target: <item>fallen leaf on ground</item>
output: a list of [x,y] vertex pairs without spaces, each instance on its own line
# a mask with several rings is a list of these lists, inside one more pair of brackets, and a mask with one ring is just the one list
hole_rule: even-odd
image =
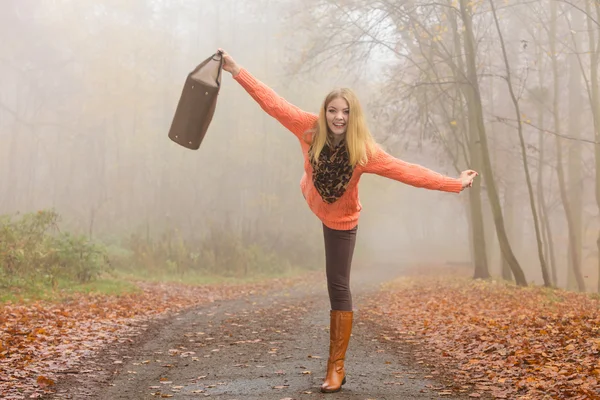
[[[257,283],[234,285],[217,285],[193,286],[178,284],[154,283],[137,283],[142,292],[115,296],[93,294],[76,294],[65,292],[63,299],[58,292],[56,302],[36,302],[24,304],[7,303],[0,305],[0,378],[0,392],[3,396],[19,398],[29,397],[36,398],[61,377],[63,372],[81,369],[84,358],[96,354],[110,344],[119,343],[133,343],[132,337],[142,332],[148,321],[159,316],[219,300],[240,298],[254,292],[290,286],[300,281],[311,281],[310,273],[304,277],[273,279]],[[114,367],[123,365],[123,360],[114,360]],[[45,378],[38,381],[38,375]]]
[[[475,383],[474,390],[487,392],[495,398],[517,398],[538,398],[583,398],[596,396],[600,391],[598,376],[595,372],[598,368],[600,312],[600,299],[589,294],[537,287],[520,287],[504,282],[474,280],[438,272],[437,277],[415,276],[405,277],[389,284],[363,308],[363,315],[384,331],[381,335],[394,337],[399,346],[406,346],[419,359],[427,359],[453,378],[458,386]],[[469,397],[477,397],[478,393],[472,393]]]

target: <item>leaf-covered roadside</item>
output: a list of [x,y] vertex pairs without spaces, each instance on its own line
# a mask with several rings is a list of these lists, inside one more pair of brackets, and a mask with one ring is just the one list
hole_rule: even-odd
[[172,312],[222,299],[231,299],[271,289],[286,287],[301,280],[297,277],[292,279],[273,279],[266,282],[240,285],[193,286],[170,284],[139,284],[143,290],[139,293],[116,296],[77,294],[62,302],[52,303],[38,302],[26,305],[6,304],[0,308],[0,397],[10,399],[37,398],[56,383],[63,373],[75,370],[85,371],[84,357],[92,355],[108,344],[116,342],[126,342],[141,332],[145,323],[152,318]]
[[456,389],[467,390],[471,397],[514,399],[566,398],[571,399],[600,399],[600,301],[590,295],[536,287],[522,288],[503,283],[440,276],[436,278],[426,277],[403,278],[387,285],[365,311],[365,317],[394,329],[397,337],[388,339],[409,344],[419,358],[438,367],[438,373],[449,374],[456,382]]

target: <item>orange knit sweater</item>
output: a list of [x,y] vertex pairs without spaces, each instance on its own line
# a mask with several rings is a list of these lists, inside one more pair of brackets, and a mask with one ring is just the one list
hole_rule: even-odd
[[456,193],[461,192],[462,184],[460,180],[444,176],[421,166],[402,161],[390,155],[380,148],[372,155],[364,166],[359,164],[355,168],[351,179],[344,194],[335,203],[329,204],[322,200],[312,181],[313,170],[308,157],[309,145],[303,140],[304,133],[314,127],[319,116],[301,110],[276,94],[273,90],[255,78],[246,70],[242,68],[235,79],[256,101],[264,111],[277,120],[286,128],[292,132],[299,140],[304,158],[304,173],[300,182],[301,191],[313,213],[329,228],[339,230],[348,230],[354,228],[358,223],[359,215],[362,208],[358,193],[358,184],[362,173],[372,173],[389,178],[417,187]]

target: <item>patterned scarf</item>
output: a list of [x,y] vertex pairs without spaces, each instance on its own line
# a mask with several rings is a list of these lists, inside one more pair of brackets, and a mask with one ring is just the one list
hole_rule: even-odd
[[344,139],[336,146],[332,149],[327,145],[324,147],[319,156],[318,165],[311,158],[311,164],[313,168],[313,182],[315,187],[324,201],[329,204],[333,203],[339,199],[345,192],[353,173],[353,168],[350,164],[348,150]]

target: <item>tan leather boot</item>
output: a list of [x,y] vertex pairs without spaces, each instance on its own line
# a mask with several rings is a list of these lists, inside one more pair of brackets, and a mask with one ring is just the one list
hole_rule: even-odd
[[344,364],[345,356],[352,330],[353,315],[353,311],[341,311],[331,310],[330,315],[330,343],[329,356],[327,366],[327,372],[325,380],[321,387],[321,392],[326,393],[338,392],[346,381]]

